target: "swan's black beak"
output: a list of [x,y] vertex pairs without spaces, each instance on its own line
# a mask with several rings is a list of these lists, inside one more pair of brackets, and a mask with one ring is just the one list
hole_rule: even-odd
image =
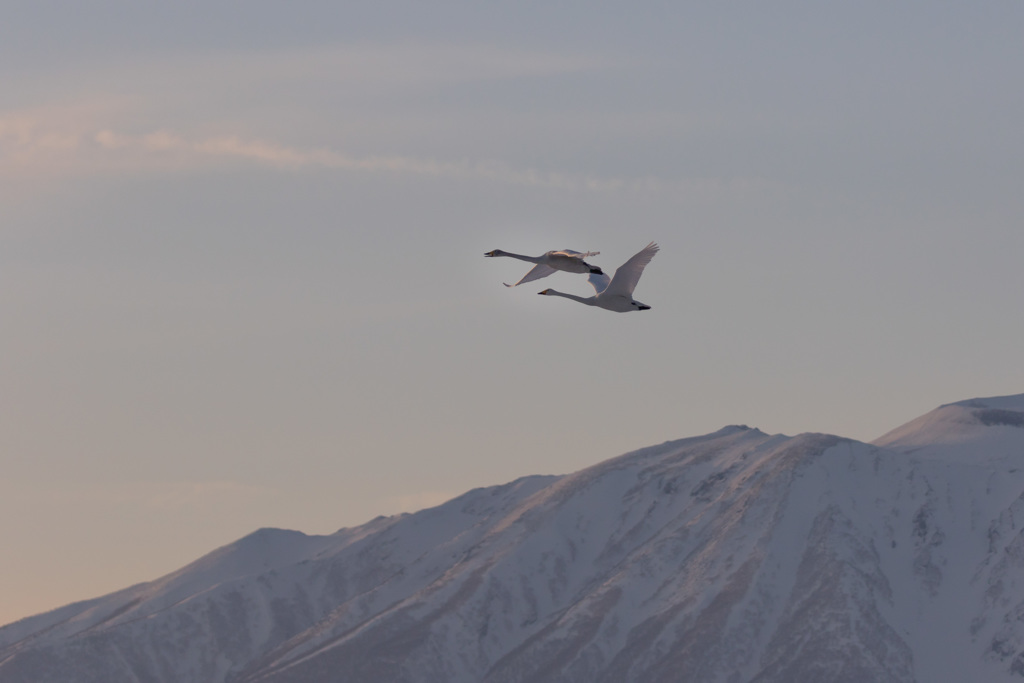
[[495,255],[494,251],[492,251],[484,254],[485,257],[491,257],[495,256]]
[[550,290],[546,289],[537,293],[540,295],[547,295],[549,291]]
[[651,306],[645,305],[640,305],[639,307],[638,305],[638,310],[642,310],[640,311],[646,310],[650,310],[651,308]]
[[604,274],[602,269],[600,267],[592,266],[591,265],[589,273],[594,274]]

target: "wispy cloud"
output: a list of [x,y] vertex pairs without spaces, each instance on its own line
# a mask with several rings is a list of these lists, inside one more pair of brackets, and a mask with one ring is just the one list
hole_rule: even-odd
[[22,116],[0,119],[0,174],[23,172],[35,169],[47,168],[54,171],[66,170],[66,165],[78,156],[82,136],[75,131],[50,128],[41,125],[35,120],[29,117]]
[[334,149],[291,146],[274,141],[230,135],[193,138],[164,128],[136,135],[105,128],[90,132],[71,129],[51,129],[27,118],[0,119],[0,174],[31,173],[48,175],[196,170],[232,163],[249,164],[289,171],[317,168],[426,176],[459,180],[474,180],[567,191],[651,193],[671,192],[705,196],[767,190],[766,184],[757,180],[722,180],[710,178],[668,179],[653,176],[634,178],[604,176],[563,171],[515,167],[498,160],[444,160],[398,155],[351,155]]
[[[249,53],[225,51],[164,56],[125,62],[73,66],[77,92],[91,93],[89,102],[74,102],[66,73],[48,75],[53,105],[0,113],[0,178],[36,183],[97,174],[183,172],[250,165],[289,171],[328,169],[494,183],[573,192],[669,193],[680,198],[709,198],[764,191],[768,185],[760,179],[676,178],[654,175],[631,177],[615,175],[614,169],[543,168],[508,162],[499,147],[487,146],[489,156],[471,156],[478,140],[493,140],[496,131],[514,129],[532,144],[589,125],[588,138],[636,128],[676,130],[679,120],[608,120],[561,109],[533,111],[525,122],[516,111],[471,98],[480,109],[424,105],[439,88],[463,88],[467,84],[508,82],[517,88],[525,79],[570,78],[576,74],[625,68],[629,57],[504,48],[486,45],[365,45]],[[373,149],[395,149],[402,139],[413,141],[408,148],[422,149],[418,140],[451,142],[452,154],[374,154]],[[308,122],[297,139],[291,132],[298,122]],[[520,152],[516,139],[504,141]]]

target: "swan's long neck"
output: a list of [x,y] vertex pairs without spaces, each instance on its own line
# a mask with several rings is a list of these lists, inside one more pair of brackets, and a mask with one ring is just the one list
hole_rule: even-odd
[[541,257],[535,257],[512,253],[499,250],[495,250],[494,254],[497,256],[509,257],[537,264],[541,261]]
[[545,294],[558,296],[570,299],[586,305],[592,306],[596,305],[596,297],[592,296],[588,297],[583,297],[571,294],[561,292],[549,288],[543,292]]

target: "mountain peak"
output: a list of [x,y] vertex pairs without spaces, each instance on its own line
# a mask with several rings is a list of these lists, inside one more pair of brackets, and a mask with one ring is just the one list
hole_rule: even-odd
[[915,451],[926,448],[943,450],[948,446],[970,442],[984,442],[991,445],[995,442],[1019,442],[1024,446],[1024,394],[970,399],[943,405],[885,434],[872,442],[875,445],[907,452]]
[[961,406],[970,410],[974,419],[986,426],[995,426],[1002,425],[1016,427],[1024,427],[1024,394],[987,398],[978,398],[960,402],[950,405]]

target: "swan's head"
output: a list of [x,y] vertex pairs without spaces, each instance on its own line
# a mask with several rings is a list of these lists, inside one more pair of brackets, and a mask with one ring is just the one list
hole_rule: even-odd
[[484,256],[487,257],[493,257],[500,256],[504,253],[500,250],[496,249],[485,253]]
[[600,267],[596,266],[590,266],[590,273],[593,274],[604,275],[603,271]]
[[650,310],[651,306],[634,301],[632,303],[635,308],[640,311],[646,310]]
[[537,293],[540,295],[549,295],[552,290],[550,289],[546,289]]

